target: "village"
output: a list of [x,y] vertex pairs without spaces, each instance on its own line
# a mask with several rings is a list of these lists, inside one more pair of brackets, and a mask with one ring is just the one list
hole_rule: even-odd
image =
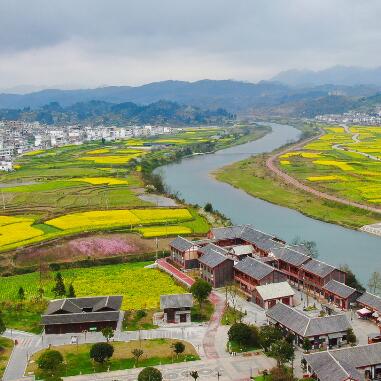
[[181,131],[181,128],[175,128],[168,126],[137,125],[122,127],[98,125],[74,125],[56,126],[40,124],[39,122],[12,121],[0,121],[0,171],[10,171],[14,170],[14,159],[18,156],[43,150],[70,145],[79,145],[87,142],[98,141],[110,142],[120,139],[125,139],[137,137],[144,137],[175,133]]
[[[213,379],[216,374],[220,380],[245,379],[267,373],[274,365],[274,360],[261,352],[235,353],[228,343],[229,327],[222,324],[221,320],[227,308],[237,310],[243,323],[259,327],[273,326],[282,331],[285,338],[290,336],[295,351],[294,374],[300,378],[311,377],[319,381],[366,380],[378,380],[381,375],[381,298],[368,292],[361,292],[346,285],[346,272],[312,257],[308,248],[304,244],[290,245],[277,237],[260,231],[249,225],[211,228],[206,238],[193,241],[179,236],[170,243],[170,255],[157,260],[154,266],[167,273],[190,291],[199,278],[212,286],[209,298],[214,306],[214,312],[209,322],[202,324],[191,321],[191,308],[196,302],[191,292],[171,295],[160,295],[160,311],[153,316],[156,330],[122,331],[123,312],[121,308],[123,297],[115,295],[52,300],[40,320],[44,330],[41,335],[33,335],[7,329],[6,336],[26,345],[16,345],[3,379],[9,381],[21,377],[32,354],[44,348],[70,344],[101,342],[105,340],[101,333],[106,328],[112,329],[115,341],[145,340],[160,338],[182,339],[190,342],[197,350],[200,360],[181,365],[173,364],[158,366],[167,379],[186,379],[195,368],[209,376],[200,379]],[[134,380],[138,370],[125,370],[101,379]],[[77,381],[92,380],[91,376],[82,375],[71,378]],[[25,365],[17,368],[16,362]]]

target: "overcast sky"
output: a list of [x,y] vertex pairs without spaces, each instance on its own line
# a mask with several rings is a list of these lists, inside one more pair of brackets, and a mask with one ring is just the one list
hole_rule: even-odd
[[270,78],[279,71],[294,68],[320,69],[339,64],[355,66],[381,66],[381,0],[154,0],[0,0],[0,90],[21,86],[75,88],[108,85],[133,85],[169,79],[190,80],[209,79],[236,79],[254,82]]

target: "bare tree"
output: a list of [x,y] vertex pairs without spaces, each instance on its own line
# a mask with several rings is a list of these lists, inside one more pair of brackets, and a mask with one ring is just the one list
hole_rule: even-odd
[[144,351],[141,349],[136,348],[131,351],[132,354],[135,359],[135,365],[137,366],[139,362],[140,357],[143,355]]
[[225,290],[226,304],[228,306],[233,310],[234,320],[235,324],[237,319],[238,305],[239,289],[235,282],[231,282],[231,283],[227,283],[225,286]]
[[376,271],[374,272],[373,272],[369,280],[368,284],[368,288],[370,292],[376,294],[381,292],[381,276],[380,272]]

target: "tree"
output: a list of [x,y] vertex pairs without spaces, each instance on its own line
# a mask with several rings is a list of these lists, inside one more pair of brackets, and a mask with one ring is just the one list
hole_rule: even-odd
[[58,351],[54,350],[50,350],[48,349],[41,354],[37,360],[37,364],[39,368],[40,369],[48,373],[52,374],[56,373],[58,369],[62,366],[64,360],[62,354]]
[[111,344],[107,343],[97,343],[93,345],[92,346],[90,350],[90,358],[99,363],[103,363],[107,360],[111,358],[114,352],[114,348]]
[[69,298],[75,298],[76,296],[76,294],[73,286],[72,283],[69,286],[67,296]]
[[101,330],[102,335],[106,338],[106,339],[108,343],[110,339],[114,337],[114,332],[112,328],[110,327],[106,327]]
[[312,348],[312,346],[311,342],[308,338],[304,338],[302,345],[302,349],[308,353]]
[[347,339],[347,342],[352,345],[355,345],[357,341],[357,338],[353,331],[353,329],[349,328],[347,331],[346,335]]
[[247,347],[248,346],[259,346],[259,334],[258,329],[254,326],[250,326],[246,324],[242,323],[234,323],[230,328],[228,332],[229,341],[235,342],[241,346]]
[[346,273],[346,280],[345,284],[361,292],[363,292],[365,291],[365,287],[358,281],[355,275],[351,270],[348,265],[344,265],[340,266],[340,269]]
[[206,281],[202,279],[198,278],[193,284],[190,289],[191,292],[193,296],[197,301],[198,301],[201,311],[203,302],[205,302],[209,296],[212,290],[212,286]]
[[283,338],[283,334],[281,330],[277,327],[273,325],[265,325],[267,326],[262,326],[260,329],[259,336],[259,340],[261,345],[264,349],[266,352],[271,348],[272,344],[282,339]]
[[305,253],[309,255],[313,258],[317,258],[319,254],[318,252],[317,245],[315,241],[303,240],[298,236],[292,240],[292,244],[295,246],[299,246],[305,249],[306,249],[307,253]]
[[234,322],[235,324],[237,321],[237,317],[238,315],[241,319],[239,320],[242,320],[242,313],[237,314],[237,306],[239,293],[239,289],[235,283],[231,283],[227,283],[225,286],[225,291],[226,305],[230,306],[233,312],[233,316]]
[[185,346],[182,342],[178,341],[179,342],[176,342],[171,346],[177,357],[178,359],[179,354],[183,353],[185,350]]
[[293,345],[284,340],[279,340],[272,344],[269,354],[272,357],[277,361],[277,366],[280,367],[289,362],[293,361],[295,357],[294,349]]
[[1,315],[1,312],[0,314],[0,335],[2,335],[5,331],[6,330],[6,326]]
[[199,378],[198,371],[192,371],[191,370],[190,375],[194,380],[197,380]]
[[135,359],[135,365],[138,365],[140,357],[143,355],[144,351],[141,349],[136,348],[131,351],[132,354]]
[[25,298],[25,293],[24,288],[20,286],[18,292],[18,297],[20,300],[24,300]]
[[211,203],[209,202],[207,202],[204,207],[205,212],[212,213],[213,211],[213,207]]
[[66,291],[62,275],[60,272],[58,272],[55,277],[55,279],[56,283],[52,290],[55,294],[57,296],[64,296],[66,293]]
[[381,275],[380,273],[376,271],[377,272],[373,272],[370,278],[368,283],[368,287],[370,292],[376,294],[380,292],[381,292]]
[[139,374],[138,377],[138,381],[162,381],[162,376],[161,372],[157,369],[152,367],[146,367],[148,368],[144,368]]

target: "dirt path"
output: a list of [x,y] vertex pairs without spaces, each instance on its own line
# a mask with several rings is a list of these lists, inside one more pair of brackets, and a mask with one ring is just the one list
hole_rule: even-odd
[[283,150],[268,158],[266,162],[266,167],[278,176],[284,181],[289,184],[297,188],[314,195],[314,196],[336,202],[361,209],[381,214],[381,208],[373,207],[351,201],[335,196],[319,191],[304,184],[299,181],[293,177],[284,172],[277,167],[276,163],[279,157],[280,156],[293,150],[302,148],[306,144],[312,141],[320,138],[325,132],[321,132],[318,136],[304,140]]

